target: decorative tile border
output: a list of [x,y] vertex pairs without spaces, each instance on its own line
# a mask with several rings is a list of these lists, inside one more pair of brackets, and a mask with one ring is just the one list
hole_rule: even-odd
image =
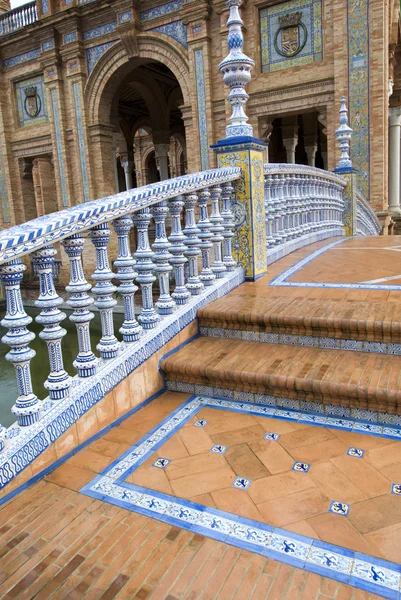
[[209,155],[208,132],[206,108],[205,75],[204,77],[204,65],[203,50],[199,49],[194,52],[195,70],[197,97],[198,118],[201,164],[201,169],[206,171],[209,167]]
[[183,5],[183,0],[173,0],[171,1],[156,7],[140,12],[140,20],[143,22],[162,16],[181,9]]
[[28,52],[12,57],[3,60],[3,68],[9,68],[28,61],[37,59],[40,57],[41,49],[37,48]]
[[94,376],[85,380],[75,377],[69,398],[57,402],[45,401],[39,421],[31,426],[22,428],[15,424],[8,428],[6,435],[5,449],[0,453],[0,490],[5,486],[30,464],[55,441],[75,422],[132,372],[196,319],[197,311],[203,306],[225,295],[244,281],[244,273],[242,269],[236,269],[221,280],[217,280],[213,287],[207,288],[201,295],[192,297],[187,305],[178,308],[172,315],[166,316],[158,327],[145,333],[138,342],[130,344],[121,343],[119,355],[116,359],[109,361],[101,361],[98,373]]
[[11,215],[9,199],[8,192],[7,181],[5,175],[5,168],[3,154],[2,144],[2,140],[0,138],[0,202],[2,214],[3,222],[5,224],[11,224]]
[[[127,477],[133,472],[205,406],[250,414],[270,416],[270,406],[250,405],[196,396],[183,404],[80,491],[85,495],[229,544],[348,584],[358,588],[378,594],[386,598],[398,600],[401,581],[401,566],[396,564],[349,550],[232,514],[131,484],[126,482]],[[232,486],[238,489],[246,489],[252,481],[238,476]],[[333,502],[328,509],[340,514],[339,509],[349,510],[349,506],[339,502]]]
[[83,32],[83,40],[85,41],[89,40],[106,35],[115,31],[117,26],[117,22],[111,22],[89,30]]
[[81,91],[81,87],[80,83],[73,83],[73,90],[76,122],[81,170],[82,177],[83,193],[84,202],[90,201],[89,192],[88,173],[87,156],[85,145],[84,132],[82,108]]
[[305,235],[301,237],[284,243],[274,247],[268,247],[267,252],[267,264],[268,266],[272,264],[291,253],[304,247],[331,237],[345,236],[345,232],[343,228],[332,228]]
[[187,49],[187,26],[180,20],[169,23],[161,25],[147,31],[153,31],[164,34],[172,38],[182,45],[183,47]]
[[269,286],[315,288],[342,289],[355,289],[378,290],[401,290],[401,285],[380,285],[368,283],[342,283],[318,282],[292,282],[288,281],[293,275],[322,254],[344,242],[350,238],[344,238],[344,239],[337,241],[317,250],[293,265],[271,280],[267,285]]
[[98,61],[105,52],[117,43],[117,39],[113,41],[108,42],[95,46],[86,49],[86,53],[88,76],[92,71]]
[[62,135],[60,125],[60,114],[57,89],[53,88],[50,93],[53,117],[53,121],[57,152],[57,161],[59,169],[59,174],[63,206],[68,208],[69,202],[66,180],[66,171],[64,161],[64,156],[62,144]]
[[351,340],[314,336],[307,336],[292,334],[283,334],[252,331],[223,328],[218,328],[200,327],[200,332],[202,336],[219,338],[236,339],[240,339],[246,341],[255,341],[263,343],[292,345],[312,347],[316,347],[324,349],[336,349],[369,353],[375,353],[397,355],[401,355],[401,344],[378,342],[373,342],[358,340]]

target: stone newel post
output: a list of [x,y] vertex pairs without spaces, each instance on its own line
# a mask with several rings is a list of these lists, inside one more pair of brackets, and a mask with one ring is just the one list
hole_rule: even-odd
[[267,144],[253,137],[253,128],[248,122],[245,107],[249,97],[245,90],[246,85],[250,82],[254,61],[242,52],[244,41],[242,30],[243,23],[239,11],[243,0],[226,0],[230,13],[227,23],[229,30],[227,42],[229,53],[219,66],[225,83],[230,89],[228,100],[232,108],[232,114],[226,129],[226,139],[218,142],[213,148],[217,155],[218,167],[233,166],[242,167],[242,178],[234,183],[234,192],[231,204],[231,209],[234,215],[235,233],[233,239],[233,247],[236,251],[236,260],[245,270],[247,279],[253,281],[264,275],[267,271],[263,159],[264,151]]

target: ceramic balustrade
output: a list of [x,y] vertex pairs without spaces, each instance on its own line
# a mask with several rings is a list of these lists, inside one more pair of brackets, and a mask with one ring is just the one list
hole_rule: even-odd
[[[39,296],[35,304],[41,311],[35,320],[44,327],[39,336],[46,344],[50,368],[44,387],[53,402],[65,399],[74,385],[74,378],[67,373],[63,361],[63,339],[66,333],[61,324],[67,317],[60,307],[70,311],[69,319],[75,324],[78,341],[78,354],[73,363],[78,380],[87,380],[120,355],[128,345],[136,342],[150,330],[155,329],[181,305],[185,305],[238,266],[232,255],[232,240],[235,235],[232,207],[233,188],[231,183],[240,177],[240,168],[218,169],[154,184],[47,216],[0,233],[0,278],[5,290],[6,314],[1,324],[9,331],[1,340],[12,348],[6,357],[15,367],[19,395],[12,410],[21,428],[33,424],[40,418],[43,402],[34,394],[31,376],[31,360],[36,354],[29,346],[36,335],[27,328],[32,321],[24,309],[21,290],[27,261],[32,258],[32,267],[39,280]],[[69,282],[64,291],[55,283],[58,269],[53,268],[61,246],[65,253],[61,280]],[[90,326],[96,310],[101,314],[101,340],[92,339]],[[119,298],[124,321],[117,335],[114,329],[114,319]],[[90,268],[83,259],[84,254],[95,258],[95,268]],[[0,425],[0,451],[4,441],[3,430]],[[118,244],[110,242],[114,233]],[[93,351],[96,343],[97,357]]]
[[266,235],[268,248],[278,247],[303,238],[319,235],[323,232],[335,232],[341,228],[344,208],[343,196],[346,183],[336,175],[316,168],[299,165],[275,164],[269,164],[264,167],[265,181]]
[[357,190],[357,202],[356,206],[357,226],[357,234],[366,236],[367,235],[376,235],[380,234],[382,228],[380,223],[371,205],[365,200],[361,194]]

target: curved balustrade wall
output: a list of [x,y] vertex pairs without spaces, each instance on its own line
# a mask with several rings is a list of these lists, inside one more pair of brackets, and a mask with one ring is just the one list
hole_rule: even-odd
[[357,224],[357,234],[363,236],[376,235],[380,234],[382,228],[378,219],[372,207],[363,197],[358,191],[357,194],[357,204],[356,208]]
[[268,255],[268,265],[291,252],[306,245],[329,237],[345,235],[343,227],[343,217],[344,205],[343,194],[346,182],[336,175],[316,168],[299,165],[281,164],[268,164],[264,166],[265,186],[266,227]]
[[[6,358],[15,366],[18,395],[12,410],[18,422],[6,430],[0,426],[0,486],[21,468],[18,461],[10,461],[9,456],[18,446],[18,440],[31,440],[32,459],[51,443],[88,409],[193,320],[199,307],[227,292],[244,280],[243,270],[238,268],[232,256],[233,216],[231,209],[232,183],[241,176],[240,168],[223,168],[185,176],[136,189],[49,215],[0,233],[0,276],[6,296],[6,315],[0,324],[8,331],[1,340],[11,348]],[[44,403],[33,391],[30,364],[35,353],[29,346],[35,336],[29,329],[32,319],[25,312],[20,291],[29,259],[40,284],[36,304],[41,313],[35,319],[42,327],[40,334],[48,354],[49,373],[44,385],[43,396],[49,396]],[[66,288],[71,321],[75,324],[79,350],[74,363],[76,375],[73,379],[66,371],[63,361],[63,339],[66,333],[62,325],[67,316],[62,309],[63,300],[55,284],[55,259],[60,242],[68,258],[69,283]],[[83,267],[82,255],[86,244],[92,245],[96,260],[94,272],[88,277]],[[113,314],[117,293],[121,298],[125,320],[118,332],[114,330]],[[94,316],[93,306],[100,312],[102,335],[97,341],[91,340],[91,322]],[[118,242],[117,256],[109,256],[111,232],[116,234]]]

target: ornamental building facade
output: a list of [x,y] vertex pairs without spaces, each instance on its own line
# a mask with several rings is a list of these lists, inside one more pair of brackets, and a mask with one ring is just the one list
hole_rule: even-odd
[[[1,70],[0,121],[0,225],[6,228],[61,209],[138,186],[216,166],[216,157],[210,146],[225,137],[225,129],[230,110],[218,66],[227,54],[227,9],[225,0],[38,0],[11,11],[8,0],[1,0],[0,32]],[[399,0],[248,0],[241,9],[245,27],[245,52],[255,60],[247,111],[255,136],[269,143],[265,159],[269,162],[306,164],[333,171],[339,156],[335,134],[341,97],[346,95],[353,134],[351,156],[357,172],[358,189],[378,213],[399,215],[400,203],[401,59],[399,40]]]

